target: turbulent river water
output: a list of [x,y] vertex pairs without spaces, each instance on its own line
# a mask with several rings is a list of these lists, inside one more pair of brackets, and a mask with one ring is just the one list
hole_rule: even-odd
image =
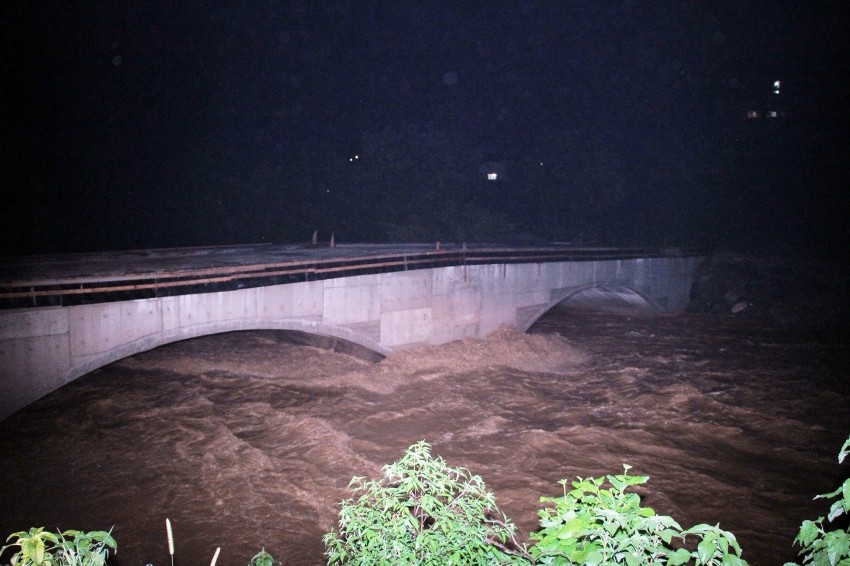
[[828,505],[812,496],[831,490],[850,474],[836,462],[837,451],[850,431],[850,349],[844,333],[808,330],[755,321],[683,314],[671,316],[556,308],[524,335],[503,328],[485,341],[469,340],[397,353],[376,364],[345,354],[294,343],[285,333],[258,331],[216,335],[173,344],[128,358],[86,376],[0,423],[0,535],[41,525],[53,529],[114,529],[120,565],[170,564],[164,518],[173,523],[177,565],[208,564],[217,546],[223,547],[218,565],[240,565],[263,547],[288,565],[323,564],[321,535],[334,527],[348,481],[355,475],[378,477],[382,465],[397,460],[408,446],[424,438],[451,466],[463,466],[480,475],[525,539],[536,527],[540,496],[559,494],[558,479],[620,472],[624,462],[652,479],[640,490],[644,503],[688,526],[706,521],[735,532],[751,565],[780,564],[797,556],[792,544],[801,520],[824,514]]

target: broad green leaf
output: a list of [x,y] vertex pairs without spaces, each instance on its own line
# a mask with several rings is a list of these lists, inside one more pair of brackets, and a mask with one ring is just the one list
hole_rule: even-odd
[[586,518],[582,517],[577,517],[570,520],[566,521],[558,531],[556,535],[558,539],[565,539],[576,538],[584,534],[588,531],[590,525]]
[[669,545],[674,537],[680,536],[680,531],[668,528],[661,531],[659,535],[664,543]]
[[850,533],[842,531],[836,530],[828,533],[824,536],[824,541],[828,549],[828,553],[831,564],[836,564],[839,559],[850,557]]
[[35,552],[34,552],[36,559],[37,564],[41,564],[44,560],[45,548],[44,540],[42,538],[38,538],[35,542]]
[[711,538],[705,538],[697,545],[697,556],[699,564],[710,564],[711,559],[717,549],[717,543]]
[[623,491],[628,485],[627,481],[625,476],[617,476],[609,475],[606,476],[608,480],[615,489],[619,491]]
[[842,491],[842,487],[840,487],[835,490],[829,493],[817,495],[814,499],[829,499],[835,497],[841,493]]
[[600,550],[596,549],[586,555],[584,559],[583,564],[590,566],[590,565],[594,565],[603,564],[604,556]]
[[823,517],[819,517],[816,523],[809,520],[804,520],[802,524],[798,535],[795,540],[803,547],[808,547],[817,537],[819,533],[819,529],[818,525],[823,519]]
[[838,517],[844,513],[844,502],[839,500],[835,502],[831,505],[830,510],[827,516],[828,521],[834,521]]
[[838,462],[842,464],[844,459],[850,452],[850,437],[844,442],[841,448],[838,457]]
[[670,556],[668,560],[668,566],[677,566],[688,563],[691,557],[691,553],[685,549],[680,548],[673,552]]

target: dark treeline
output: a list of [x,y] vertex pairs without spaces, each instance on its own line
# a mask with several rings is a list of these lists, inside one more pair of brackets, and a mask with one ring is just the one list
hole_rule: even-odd
[[[829,9],[784,0],[778,3],[684,2],[671,6],[624,2],[575,3],[517,2],[452,5],[430,2],[234,3],[213,1],[202,5],[58,6],[49,3],[0,6],[2,147],[3,155],[0,255],[255,242],[301,242],[315,231],[350,241],[577,241],[615,245],[678,245],[838,252],[848,248],[848,119],[844,108],[848,22]],[[494,167],[500,178],[488,183],[485,171]],[[782,111],[780,119],[763,119],[768,110]],[[760,119],[747,120],[748,110],[760,111]]]

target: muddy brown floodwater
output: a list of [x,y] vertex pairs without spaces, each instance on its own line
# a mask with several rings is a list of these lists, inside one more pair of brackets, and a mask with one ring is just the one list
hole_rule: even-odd
[[850,429],[850,389],[847,378],[848,344],[843,333],[788,328],[762,322],[690,315],[650,316],[634,312],[581,311],[558,308],[539,321],[528,335],[500,329],[486,341],[471,340],[400,352],[375,365],[345,354],[291,343],[285,333],[258,331],[215,335],[170,345],[120,361],[82,378],[0,424],[0,535],[42,524],[52,529],[115,529],[121,565],[170,564],[164,524],[167,516],[174,526],[177,565],[208,564],[218,545],[223,566],[245,564],[262,546],[289,565],[323,564],[321,535],[335,525],[337,509],[352,475],[378,476],[381,465],[397,460],[408,446],[423,438],[452,466],[465,466],[482,477],[524,537],[537,526],[538,497],[559,494],[558,479],[620,472],[624,462],[652,478],[641,492],[646,504],[688,526],[699,522],[718,523],[737,534],[751,565],[781,564],[797,555],[791,544],[801,521],[824,513],[826,504],[811,497],[833,489],[849,473],[835,458]]

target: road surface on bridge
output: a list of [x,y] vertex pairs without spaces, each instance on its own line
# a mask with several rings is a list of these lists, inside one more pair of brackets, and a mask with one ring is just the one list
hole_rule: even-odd
[[523,247],[431,243],[427,244],[344,244],[332,246],[260,244],[248,245],[160,249],[32,256],[0,260],[0,308],[29,308],[41,306],[64,306],[176,295],[190,292],[231,290],[276,284],[456,265],[527,263],[554,261],[581,261],[698,255],[702,252],[669,248],[665,249],[581,247],[558,245]]

